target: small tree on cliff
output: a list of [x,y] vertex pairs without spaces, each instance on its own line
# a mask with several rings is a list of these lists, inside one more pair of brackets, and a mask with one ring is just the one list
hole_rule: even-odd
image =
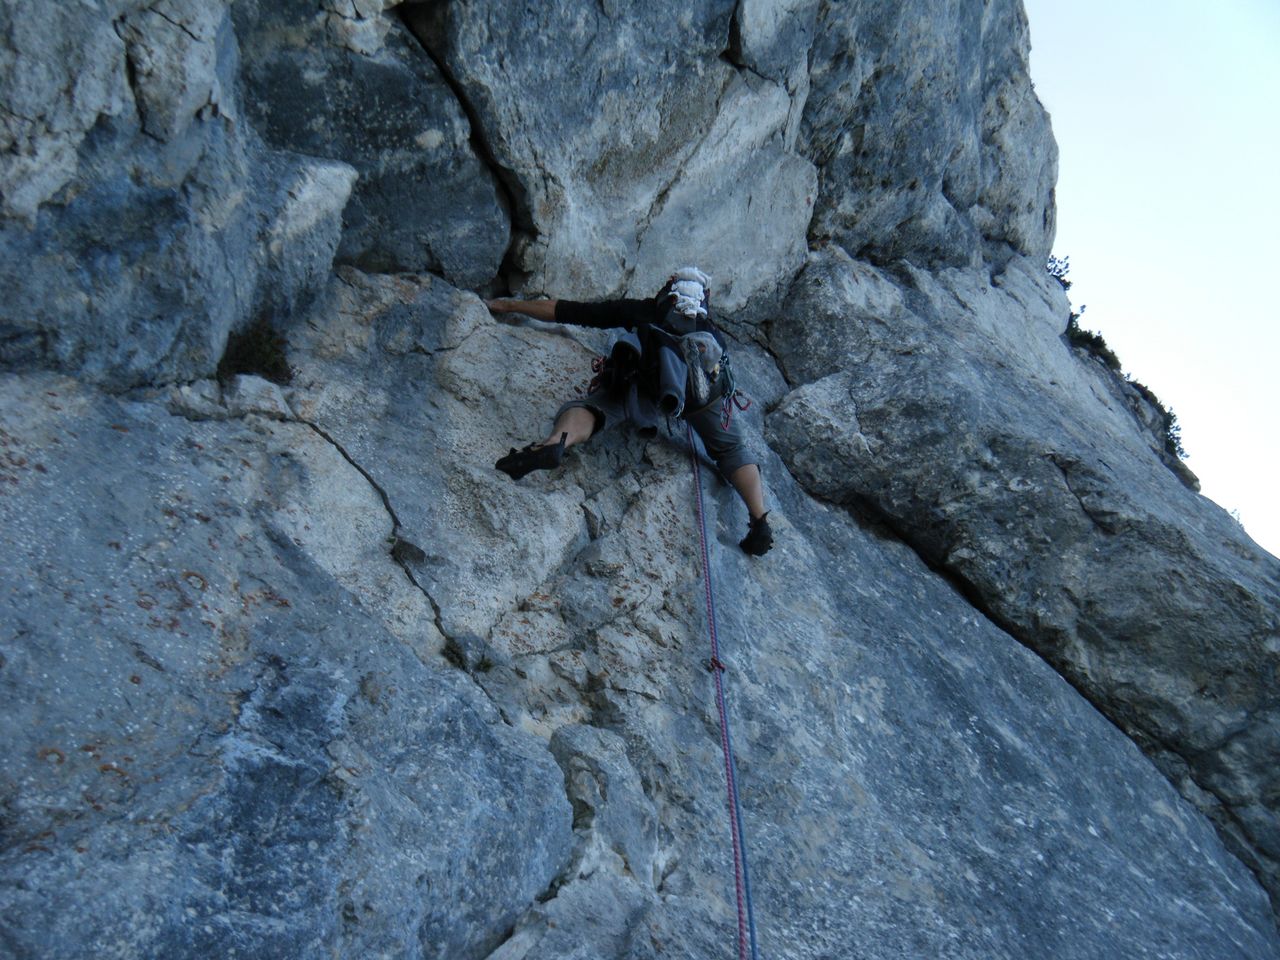
[[[1109,347],[1101,334],[1081,327],[1078,321],[1087,308],[1082,305],[1078,311],[1070,310],[1064,335],[1071,346],[1097,359],[1135,389],[1157,412],[1161,419],[1160,438],[1167,453],[1181,460],[1187,459],[1187,453],[1182,443],[1180,425],[1175,414],[1162,403],[1152,390],[1129,374],[1122,372],[1122,364],[1115,352]],[[1051,255],[1046,264],[1046,270],[1061,286],[1064,291],[1069,290],[1072,284],[1068,277],[1070,268],[1069,257],[1058,257]]]

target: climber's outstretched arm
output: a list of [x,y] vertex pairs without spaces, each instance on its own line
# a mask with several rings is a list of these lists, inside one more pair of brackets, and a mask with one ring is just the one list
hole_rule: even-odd
[[635,330],[639,325],[653,323],[660,317],[655,315],[655,305],[652,300],[620,299],[592,302],[581,302],[563,299],[528,300],[511,299],[486,300],[487,306],[493,314],[519,313],[539,320],[589,328]]
[[493,315],[512,313],[519,313],[541,321],[555,322],[558,300],[554,299],[532,300],[508,299],[486,300],[486,305]]

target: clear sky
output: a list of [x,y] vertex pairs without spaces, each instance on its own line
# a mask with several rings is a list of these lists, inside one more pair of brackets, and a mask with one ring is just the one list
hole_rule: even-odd
[[1239,517],[1251,537],[1280,556],[1280,205],[1280,0],[1170,0],[1157,4],[1127,0],[1026,0],[1032,43],[1031,72],[1039,97],[1050,113],[1060,153],[1056,255],[1070,257],[1071,298],[1076,309],[1088,306],[1079,323],[1102,334],[1133,378],[1147,384],[1178,417],[1189,467],[1200,477],[1203,493]]

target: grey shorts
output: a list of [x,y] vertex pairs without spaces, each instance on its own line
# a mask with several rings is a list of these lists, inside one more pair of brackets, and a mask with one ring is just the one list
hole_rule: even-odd
[[[737,410],[726,429],[723,425],[723,409],[721,401],[716,401],[701,410],[683,416],[702,440],[708,454],[726,478],[742,466],[757,463],[748,450]],[[607,396],[603,391],[596,391],[583,397],[567,401],[557,410],[556,419],[569,409],[582,408],[591,411],[595,417],[594,434],[612,425],[627,422],[624,404]]]

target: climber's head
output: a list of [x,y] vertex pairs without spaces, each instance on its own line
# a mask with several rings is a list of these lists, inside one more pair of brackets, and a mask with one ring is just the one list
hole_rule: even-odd
[[659,293],[657,299],[662,305],[691,318],[707,316],[709,302],[710,278],[696,267],[684,267],[672,274],[667,283]]

